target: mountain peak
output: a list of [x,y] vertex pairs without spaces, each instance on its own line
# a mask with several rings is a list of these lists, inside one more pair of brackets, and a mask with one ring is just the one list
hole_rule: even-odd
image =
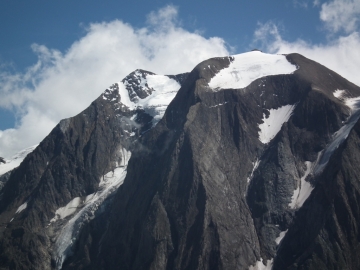
[[360,88],[325,67],[298,54],[274,55],[253,51],[245,54],[208,59],[197,65],[190,73],[175,75],[160,75],[144,70],[136,70],[104,91],[86,110],[76,116],[62,121],[18,167],[6,175],[6,184],[0,192],[0,267],[47,269],[118,269],[119,265],[126,269],[293,269],[324,269],[329,268],[358,269],[359,216],[357,209],[360,193],[358,161],[360,157],[359,106]]

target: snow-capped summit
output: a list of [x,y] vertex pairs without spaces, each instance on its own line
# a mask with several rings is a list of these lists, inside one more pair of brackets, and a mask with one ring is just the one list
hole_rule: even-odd
[[123,79],[122,81],[114,84],[104,91],[103,96],[103,100],[118,102],[123,110],[127,110],[131,111],[138,110],[142,110],[154,119],[152,121],[153,127],[163,116],[167,107],[181,87],[180,83],[175,79],[165,75],[159,75],[143,70],[136,70]]
[[214,91],[218,91],[222,89],[235,89],[244,88],[257,79],[271,75],[292,74],[297,68],[287,60],[285,55],[266,54],[259,51],[251,51],[251,52],[235,55],[230,57],[230,64],[228,67],[221,70],[210,80],[209,85]]

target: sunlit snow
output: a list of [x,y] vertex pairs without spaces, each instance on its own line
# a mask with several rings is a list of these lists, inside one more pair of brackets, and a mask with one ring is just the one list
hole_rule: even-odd
[[[162,118],[168,105],[174,98],[181,86],[176,80],[172,79],[167,76],[163,75],[157,75],[145,74],[146,79],[139,75],[138,78],[138,85],[143,87],[147,87],[153,90],[150,95],[143,99],[139,98],[131,102],[128,91],[126,88],[126,80],[123,84],[122,82],[117,83],[119,87],[119,93],[121,97],[121,102],[131,110],[139,109],[143,109],[147,113],[153,117],[153,126]],[[104,95],[103,94],[103,99],[106,99]],[[107,91],[111,91],[108,88]]]
[[307,177],[311,171],[312,165],[312,163],[308,161],[305,162],[306,168],[306,170],[303,177],[301,177],[299,185],[295,191],[294,192],[291,203],[288,205],[293,209],[300,208],[306,200],[310,195],[313,189],[314,189],[309,182],[305,181]]
[[1,163],[0,164],[0,176],[4,174],[9,171],[10,171],[19,166],[26,156],[34,150],[37,146],[38,145],[35,145],[22,150],[10,158],[5,158],[5,164]]
[[334,97],[335,97],[343,102],[348,107],[349,107],[352,112],[357,110],[358,109],[359,109],[358,103],[360,102],[360,97],[348,97],[350,96],[346,90],[342,90],[338,89],[333,92]]
[[50,222],[54,222],[58,219],[61,219],[66,218],[66,217],[71,215],[76,212],[78,206],[80,205],[81,201],[80,197],[76,197],[67,204],[67,205],[56,210],[54,218],[50,220]]
[[259,140],[264,144],[266,144],[270,142],[277,134],[280,131],[283,124],[288,121],[295,107],[295,105],[286,105],[276,109],[270,109],[268,118],[267,119],[265,114],[263,114],[262,124],[259,124],[260,131],[258,132],[259,136]]
[[340,90],[338,89],[334,91],[333,94],[336,98],[341,99],[342,99],[343,95],[347,92],[344,90]]
[[239,89],[247,86],[257,79],[265,76],[285,74],[291,74],[297,69],[295,65],[291,64],[284,55],[280,55],[268,54],[257,51],[254,51],[237,55],[232,57],[233,60],[228,67],[221,70],[212,78],[208,84],[215,92],[222,89]]
[[127,165],[132,153],[123,148],[122,151],[122,163],[113,171],[111,171],[102,177],[99,186],[98,192],[88,195],[80,202],[80,198],[76,198],[64,207],[57,209],[55,217],[50,221],[54,222],[61,217],[59,213],[65,214],[60,218],[63,218],[75,209],[70,207],[75,206],[79,210],[68,222],[62,229],[56,240],[54,248],[54,257],[56,264],[56,269],[61,269],[62,265],[66,258],[68,256],[72,254],[72,248],[76,241],[83,226],[95,217],[95,213],[107,198],[117,190],[124,180],[127,172]]
[[216,105],[211,106],[208,108],[214,108],[225,105],[229,102],[222,102],[224,103],[220,103]]
[[253,167],[250,177],[247,178],[247,182],[248,184],[251,180],[255,171],[258,167],[261,161],[258,159],[257,158],[255,162],[253,162],[252,161]]
[[319,173],[324,169],[333,153],[339,146],[342,142],[346,140],[350,132],[359,119],[360,117],[360,97],[350,98],[344,98],[344,92],[338,92],[344,90],[336,90],[333,95],[343,101],[345,105],[349,107],[351,114],[347,121],[345,125],[340,128],[333,136],[332,140],[323,152],[313,171],[315,175]]
[[19,214],[20,213],[27,208],[27,202],[24,203],[20,206],[18,208],[16,212],[15,213],[15,214]]
[[255,265],[254,266],[250,266],[249,269],[250,270],[271,270],[273,265],[273,259],[269,260],[268,259],[265,266],[262,259],[260,260],[262,261],[257,261]]
[[276,244],[279,245],[282,240],[285,236],[288,230],[284,230],[286,231],[281,231],[279,236],[275,239]]

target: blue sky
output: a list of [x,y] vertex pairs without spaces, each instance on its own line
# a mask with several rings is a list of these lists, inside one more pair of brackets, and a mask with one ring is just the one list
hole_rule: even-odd
[[235,47],[237,52],[242,52],[250,48],[253,34],[259,23],[264,23],[271,20],[283,26],[284,34],[287,39],[291,41],[300,38],[314,42],[324,42],[327,34],[321,30],[323,27],[318,15],[321,5],[314,6],[311,1],[303,2],[284,0],[271,1],[265,0],[244,1],[238,0],[210,1],[194,1],[186,0],[170,2],[161,0],[149,1],[141,0],[128,2],[111,0],[104,1],[92,0],[60,1],[39,0],[29,1],[16,1],[2,1],[0,13],[0,33],[1,37],[0,50],[1,61],[9,62],[15,65],[17,69],[21,70],[36,62],[37,58],[31,49],[30,45],[36,43],[65,52],[74,41],[78,40],[86,33],[85,29],[89,23],[108,22],[117,19],[130,24],[137,29],[145,26],[147,14],[169,5],[173,5],[178,8],[179,14],[178,18],[183,28],[189,31],[198,31],[205,37],[217,36],[222,38],[231,46]]
[[283,53],[298,52],[327,66],[359,85],[358,73],[360,62],[360,39],[359,34],[360,0],[280,0],[276,1],[260,0],[248,1],[232,0],[214,1],[184,0],[171,2],[160,0],[147,1],[81,0],[31,0],[2,0],[0,7],[0,155],[8,156],[19,150],[39,142],[61,119],[75,115],[85,108],[108,86],[121,79],[134,69],[141,68],[164,74],[172,74],[191,70],[197,63],[210,57],[242,53],[257,47],[268,53]]

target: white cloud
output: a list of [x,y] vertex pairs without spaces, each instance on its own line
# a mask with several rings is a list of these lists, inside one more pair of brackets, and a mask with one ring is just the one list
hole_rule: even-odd
[[[284,53],[282,54],[297,52],[324,65],[338,73],[355,84],[360,85],[360,78],[358,74],[358,70],[360,65],[360,51],[356,48],[360,48],[360,35],[358,30],[359,26],[360,12],[360,0],[334,0],[322,4],[319,16],[325,27],[325,33],[330,34],[326,44],[313,44],[300,39],[292,42],[283,39],[281,34],[283,26],[276,25],[274,22],[270,21],[264,24],[259,24],[254,34],[254,43],[264,50],[273,53]],[[313,0],[313,6],[320,6],[320,0]],[[343,35],[337,34],[343,30]]]
[[319,0],[314,0],[313,3],[314,8],[315,6],[319,6],[321,3],[321,1]]
[[261,45],[259,47],[268,52],[275,53],[285,54],[297,52],[310,59],[314,60],[331,69],[350,81],[360,86],[360,78],[359,74],[360,60],[360,40],[360,36],[358,32],[354,32],[346,36],[341,36],[337,37],[325,44],[312,44],[299,39],[293,42],[290,42],[283,39],[277,25],[272,22],[268,22],[264,24],[260,24],[254,35],[254,42]]
[[57,50],[48,48],[42,45],[35,44],[31,47],[38,57],[38,61],[24,73],[15,73],[7,72],[4,68],[0,69],[0,107],[14,109],[20,120],[14,129],[0,131],[0,156],[7,157],[19,150],[38,143],[42,140],[61,119],[75,115],[90,105],[92,101],[98,97],[105,88],[113,83],[121,80],[128,74],[138,68],[149,70],[159,74],[176,74],[189,71],[201,61],[211,57],[228,55],[229,53],[224,41],[220,38],[215,37],[207,39],[197,33],[193,33],[181,28],[177,18],[177,9],[172,6],[168,6],[158,11],[151,13],[144,28],[136,29],[130,25],[118,20],[89,25],[85,36],[73,43],[71,47],[64,53]]
[[348,34],[352,32],[357,30],[359,26],[360,14],[360,0],[334,0],[329,3],[324,3],[321,7],[320,18],[325,24],[328,29],[334,33],[338,32],[342,30]]

